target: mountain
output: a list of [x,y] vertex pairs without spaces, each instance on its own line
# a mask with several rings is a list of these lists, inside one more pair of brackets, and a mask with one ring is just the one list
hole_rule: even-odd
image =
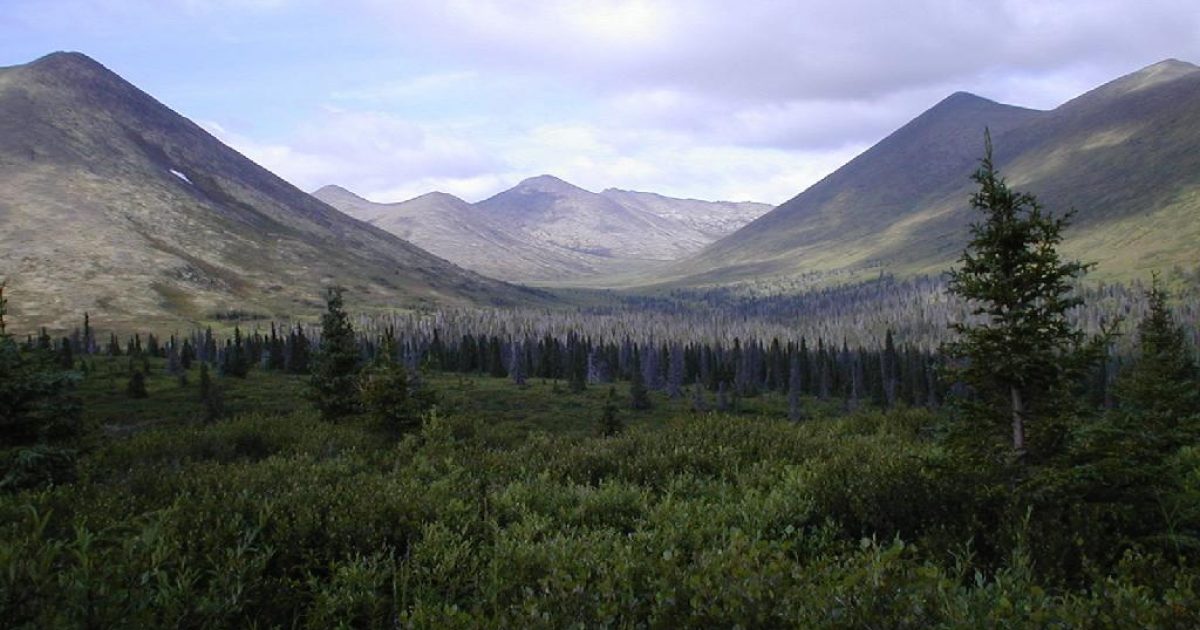
[[951,265],[968,239],[969,198],[974,186],[969,179],[982,153],[984,128],[991,129],[998,169],[1016,189],[1033,193],[1052,212],[1076,211],[1063,246],[1066,255],[1099,263],[1094,278],[1144,277],[1149,269],[1196,264],[1195,244],[1200,234],[1200,67],[1170,59],[1102,86],[1047,112],[999,104],[964,92],[951,95],[801,194],[695,255],[659,273],[658,282],[700,284],[800,276],[852,278],[887,271],[899,274],[938,273]]
[[312,194],[348,214],[389,231],[455,263],[490,276],[508,280],[549,283],[602,282],[613,274],[634,271],[689,255],[768,210],[770,206],[748,202],[736,203],[675,199],[655,194],[608,189],[599,195],[547,174],[524,180],[512,188],[473,205],[445,193],[432,193],[403,202],[387,204],[372,203],[338,186],[326,186]]
[[532,280],[597,273],[596,267],[587,260],[589,256],[547,244],[533,242],[499,222],[490,219],[474,206],[452,195],[433,192],[399,203],[374,203],[338,186],[329,185],[315,191],[312,195],[351,216],[386,230],[460,266],[493,277],[511,280]]
[[379,228],[355,220],[286,183],[88,57],[77,53],[55,53],[25,65],[0,69],[0,276],[9,282],[13,321],[62,328],[73,326],[86,310],[100,323],[150,325],[214,319],[230,310],[285,316],[322,310],[323,286],[334,283],[346,286],[348,303],[356,307],[381,307],[436,302],[512,302],[545,299],[541,294],[485,278],[452,265]]
[[631,191],[609,188],[599,194],[627,208],[639,210],[678,223],[715,240],[732,233],[772,209],[769,204],[748,201],[736,202],[671,198],[655,193]]
[[570,250],[605,258],[618,258],[648,260],[673,260],[698,249],[709,242],[702,234],[652,214],[628,208],[602,195],[585,190],[550,175],[544,175],[524,180],[514,187],[478,203],[478,207],[491,219],[512,227],[540,241]]

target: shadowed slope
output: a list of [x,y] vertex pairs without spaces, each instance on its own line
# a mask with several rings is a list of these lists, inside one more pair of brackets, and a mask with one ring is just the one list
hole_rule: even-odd
[[26,65],[0,69],[0,276],[8,277],[14,299],[14,319],[65,327],[86,310],[113,322],[200,320],[231,308],[285,315],[319,310],[322,287],[333,282],[347,286],[349,299],[357,306],[390,306],[402,303],[519,301],[536,297],[529,292],[464,271],[381,230],[352,219],[276,177],[86,56],[75,53],[56,53]]
[[670,270],[662,279],[688,285],[810,273],[850,276],[888,271],[900,274],[938,272],[954,261],[966,240],[971,174],[982,151],[983,128],[991,128],[999,169],[1014,187],[1036,194],[1051,212],[1078,210],[1064,242],[1067,255],[1099,261],[1099,277],[1125,277],[1176,264],[1195,265],[1195,243],[1200,230],[1200,68],[1170,59],[1114,81],[1045,113],[1003,105],[964,93],[952,95],[792,200]]

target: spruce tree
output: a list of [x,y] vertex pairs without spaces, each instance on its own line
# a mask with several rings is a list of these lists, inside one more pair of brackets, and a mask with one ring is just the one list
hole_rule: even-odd
[[310,346],[309,341],[305,335],[302,327],[298,325],[293,333],[289,333],[289,344],[290,352],[287,357],[287,372],[294,374],[310,374],[311,366]]
[[637,410],[644,410],[651,408],[651,403],[646,385],[642,368],[640,362],[639,353],[635,347],[633,356],[633,360],[631,372],[630,397],[630,408]]
[[667,387],[668,395],[673,400],[683,397],[683,389],[685,366],[684,348],[680,343],[670,345],[668,364]]
[[88,312],[85,311],[82,338],[82,353],[87,354],[91,354],[93,351],[93,336],[90,324],[90,316]]
[[1176,447],[1182,436],[1174,436],[1191,417],[1200,413],[1200,383],[1195,362],[1187,342],[1185,330],[1176,323],[1167,305],[1169,297],[1156,274],[1147,293],[1148,312],[1137,328],[1138,354],[1134,363],[1118,380],[1117,391],[1122,411],[1138,418],[1143,430],[1157,434],[1161,440],[1168,440]]
[[807,419],[808,415],[801,400],[802,385],[801,376],[800,362],[798,358],[793,358],[790,364],[789,371],[787,396],[788,406],[788,420],[795,422]]
[[243,339],[239,327],[235,326],[233,341],[227,347],[222,367],[222,374],[239,378],[247,378],[250,362],[249,352]]
[[211,378],[207,363],[202,362],[200,366],[199,383],[199,396],[204,408],[204,421],[211,423],[224,416],[224,401],[223,392],[219,384]]
[[180,365],[183,370],[189,370],[195,357],[195,352],[189,340],[185,339],[182,345],[179,356]]
[[81,404],[73,390],[80,377],[78,373],[61,369],[59,357],[51,350],[36,345],[23,350],[6,329],[7,300],[4,296],[4,283],[0,282],[0,446],[16,446],[75,437],[81,429]]
[[615,386],[610,386],[603,410],[601,421],[601,431],[603,436],[610,437],[619,434],[623,429],[623,425],[618,416],[618,412],[616,402],[616,391]]
[[695,413],[702,413],[708,411],[708,406],[704,398],[703,387],[700,381],[699,376],[697,379],[692,388],[692,393],[691,410]]
[[980,187],[970,198],[971,207],[984,216],[969,228],[972,237],[960,259],[959,267],[949,272],[949,291],[969,301],[972,314],[983,319],[980,324],[960,323],[951,325],[961,338],[948,346],[949,355],[960,362],[959,377],[973,389],[974,402],[965,406],[965,416],[978,430],[994,439],[1000,427],[1008,426],[1012,454],[1022,459],[1031,445],[1028,436],[1035,435],[1039,444],[1047,448],[1056,440],[1055,419],[1063,410],[1064,396],[1069,382],[1083,361],[1084,334],[1069,322],[1066,314],[1083,301],[1072,294],[1073,281],[1087,270],[1090,265],[1061,259],[1058,248],[1071,213],[1058,218],[1046,213],[1033,195],[1010,189],[994,165],[990,135],[985,135],[985,154],[972,178]]
[[73,370],[75,366],[75,361],[70,340],[64,337],[59,349],[59,363],[61,368],[65,370]]
[[173,341],[169,346],[167,352],[167,364],[166,369],[169,374],[177,377],[185,371],[181,362],[178,344]]
[[524,362],[524,351],[520,343],[514,341],[511,346],[511,353],[509,374],[513,381],[519,388],[524,389],[527,387],[526,378],[526,372]]
[[881,379],[885,406],[890,407],[895,405],[897,401],[897,394],[900,378],[900,366],[899,355],[896,349],[892,328],[887,328],[885,338],[885,344],[880,363]]
[[372,364],[362,371],[359,386],[363,406],[378,426],[394,434],[401,434],[419,429],[426,415],[436,403],[436,394],[431,390],[421,386],[419,380],[413,377],[405,366],[394,360],[395,344],[393,332],[389,327],[385,332],[381,347]]
[[322,318],[322,335],[319,347],[311,360],[312,374],[309,380],[309,395],[324,420],[334,422],[357,412],[360,407],[358,394],[359,354],[354,330],[344,309],[343,290],[339,287],[331,287],[327,294],[327,311]]
[[268,355],[267,368],[271,370],[282,371],[285,369],[285,356],[283,340],[278,336],[276,327],[274,322],[271,322],[271,330],[268,345]]
[[145,381],[145,374],[139,370],[135,370],[131,375],[126,390],[126,394],[131,398],[137,399],[148,398],[148,393]]

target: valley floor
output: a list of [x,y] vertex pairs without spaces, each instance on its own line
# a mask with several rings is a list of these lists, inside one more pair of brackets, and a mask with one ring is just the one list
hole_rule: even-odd
[[[936,438],[937,417],[926,410],[865,410],[850,414],[812,401],[812,420],[790,424],[782,397],[745,398],[733,413],[691,413],[689,400],[670,401],[654,392],[650,411],[628,410],[628,384],[617,385],[623,431],[609,438],[599,435],[608,386],[592,386],[580,394],[534,378],[524,390],[503,379],[433,375],[428,382],[441,395],[438,410],[419,432],[400,437],[383,434],[364,419],[323,423],[305,402],[303,378],[253,370],[247,379],[220,378],[228,419],[203,424],[194,368],[185,387],[155,364],[144,400],[126,398],[125,359],[98,358],[82,388],[87,420],[96,428],[81,449],[75,481],[0,495],[0,613],[9,627],[733,627],[1196,627],[1200,620],[1195,561],[1134,544],[1106,565],[1089,556],[1091,530],[1062,531],[1065,520],[1042,503],[1015,517],[992,485],[973,483],[979,472],[950,457]],[[1200,497],[1196,474],[1200,453],[1186,448],[1179,465],[1192,472],[1189,501]]]

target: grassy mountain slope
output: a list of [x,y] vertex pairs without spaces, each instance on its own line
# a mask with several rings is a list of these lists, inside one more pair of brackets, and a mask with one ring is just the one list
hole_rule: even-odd
[[430,302],[464,303],[542,299],[540,295],[469,273],[384,231],[348,217],[271,174],[88,57],[75,53],[56,53],[25,65],[0,69],[0,275],[9,282],[14,321],[66,327],[86,310],[110,323],[203,320],[232,309],[278,314],[311,313],[321,308],[322,287],[333,282],[348,287],[351,305],[373,307]]
[[967,238],[972,173],[981,154],[984,127],[991,128],[999,169],[1016,188],[1034,193],[1053,212],[1078,211],[1064,243],[1068,255],[1099,262],[1097,277],[1121,278],[1145,274],[1147,269],[1196,264],[1195,243],[1200,233],[1200,68],[1169,60],[1121,78],[1045,113],[1003,105],[964,93],[952,95],[801,194],[690,259],[683,260],[657,279],[674,283],[699,284],[806,274],[850,277],[887,271],[900,274],[938,272],[953,263]]

